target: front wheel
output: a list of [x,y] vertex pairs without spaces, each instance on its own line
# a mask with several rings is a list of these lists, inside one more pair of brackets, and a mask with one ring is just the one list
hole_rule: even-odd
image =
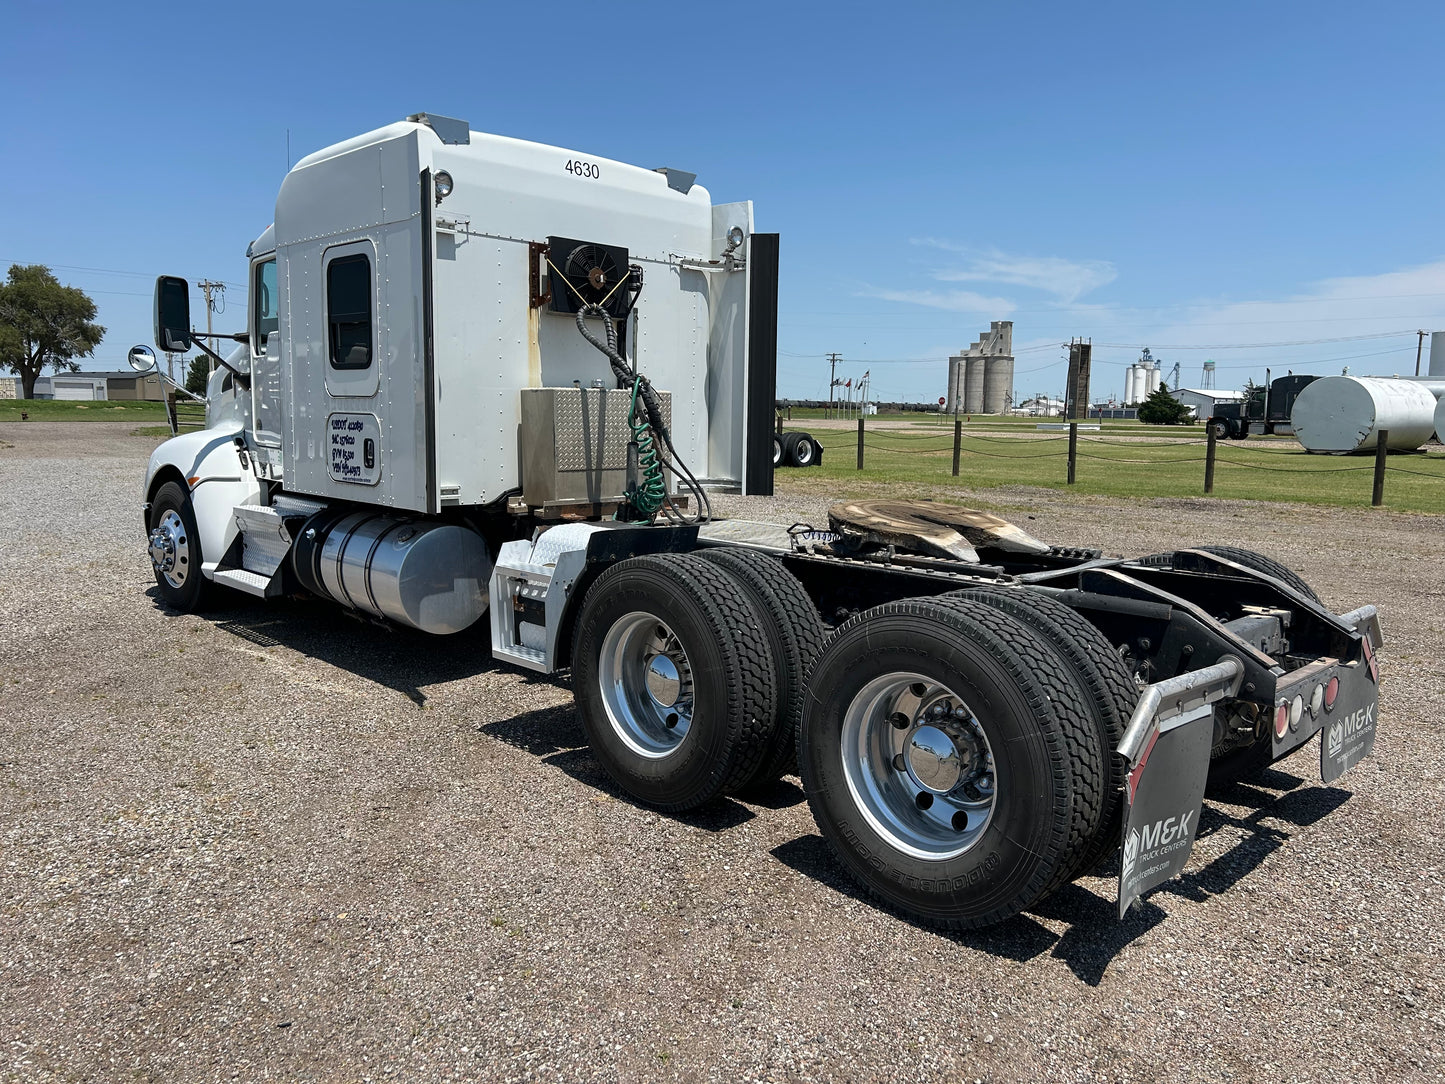
[[161,600],[168,608],[184,613],[196,612],[204,608],[209,599],[211,586],[202,573],[202,551],[192,503],[188,492],[177,482],[167,482],[158,490],[151,507],[148,551]]

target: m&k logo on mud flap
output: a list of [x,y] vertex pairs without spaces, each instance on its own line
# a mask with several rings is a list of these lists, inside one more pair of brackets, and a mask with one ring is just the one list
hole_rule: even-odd
[[1333,723],[1327,731],[1327,742],[1329,755],[1337,757],[1342,754],[1347,743],[1373,729],[1374,723],[1375,704],[1370,704]]
[[1153,822],[1138,829],[1130,829],[1124,843],[1122,857],[1122,880],[1126,884],[1147,879],[1164,871],[1172,865],[1176,853],[1182,850],[1187,851],[1191,845],[1197,810]]

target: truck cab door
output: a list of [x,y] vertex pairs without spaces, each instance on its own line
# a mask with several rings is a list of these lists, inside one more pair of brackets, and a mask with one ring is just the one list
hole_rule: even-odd
[[268,476],[279,479],[282,475],[282,422],[283,412],[279,323],[279,301],[276,257],[272,252],[253,261],[251,272],[251,311],[250,315],[252,422],[252,435],[259,463],[264,465]]

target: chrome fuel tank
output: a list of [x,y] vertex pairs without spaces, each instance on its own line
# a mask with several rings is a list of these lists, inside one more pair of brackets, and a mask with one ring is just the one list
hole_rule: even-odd
[[462,525],[433,522],[375,511],[321,512],[304,526],[293,550],[293,563],[299,579],[309,590],[346,606],[432,634],[456,633],[474,624],[488,609],[487,587],[493,565],[484,539],[475,531]]

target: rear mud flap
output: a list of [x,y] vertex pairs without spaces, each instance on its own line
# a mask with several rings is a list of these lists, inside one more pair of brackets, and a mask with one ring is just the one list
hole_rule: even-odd
[[1213,741],[1213,703],[1236,694],[1243,676],[1243,665],[1229,657],[1214,665],[1146,687],[1120,743],[1119,752],[1128,764],[1118,900],[1120,919],[1141,895],[1180,873],[1186,865],[1198,828]]

